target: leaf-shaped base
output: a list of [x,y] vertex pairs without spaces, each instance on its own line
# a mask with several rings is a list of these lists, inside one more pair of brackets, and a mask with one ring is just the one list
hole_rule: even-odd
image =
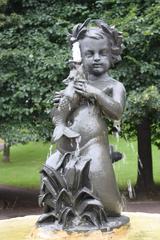
[[108,218],[103,206],[101,202],[93,193],[91,188],[91,184],[89,176],[90,164],[90,159],[86,159],[81,156],[79,157],[73,155],[68,153],[63,156],[61,160],[61,164],[58,168],[58,170],[47,166],[44,166],[43,170],[41,171],[42,175],[42,182],[41,193],[39,197],[40,205],[45,207],[46,211],[40,218],[38,221],[38,224],[47,224],[55,230],[64,229],[70,231],[87,231],[93,229],[102,229],[106,230],[121,226],[123,222],[127,223],[129,219],[122,218],[125,221],[121,221],[121,218],[113,218],[115,219]]

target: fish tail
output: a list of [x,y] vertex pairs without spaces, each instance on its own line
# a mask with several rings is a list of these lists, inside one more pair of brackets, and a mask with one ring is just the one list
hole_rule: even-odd
[[55,127],[53,134],[53,141],[55,142],[60,139],[63,135],[69,138],[74,138],[79,137],[80,134],[74,131],[67,127],[62,126],[59,126]]
[[55,142],[62,137],[64,130],[64,126],[59,126],[55,127],[53,134],[53,141]]
[[75,138],[80,136],[80,134],[74,131],[67,127],[65,127],[64,130],[64,135],[69,138]]

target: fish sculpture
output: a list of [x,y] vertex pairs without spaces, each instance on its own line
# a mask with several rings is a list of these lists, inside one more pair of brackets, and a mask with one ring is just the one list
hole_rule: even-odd
[[67,122],[68,118],[71,113],[76,107],[77,105],[80,101],[80,95],[76,93],[74,86],[74,83],[79,79],[85,79],[85,76],[83,72],[83,68],[82,64],[77,64],[72,62],[72,65],[69,76],[63,82],[67,85],[65,89],[63,91],[63,95],[60,99],[58,106],[53,109],[52,114],[52,120],[55,126],[52,139],[55,142],[61,138],[62,136],[66,136],[68,138],[76,138],[80,136],[80,134],[72,130],[67,126]]

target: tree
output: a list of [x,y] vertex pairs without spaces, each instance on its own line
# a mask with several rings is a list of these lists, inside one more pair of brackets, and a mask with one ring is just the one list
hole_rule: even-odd
[[124,130],[128,132],[131,138],[136,134],[138,143],[138,175],[137,182],[136,186],[137,190],[143,190],[148,191],[152,189],[154,184],[153,180],[152,155],[151,143],[153,142],[159,147],[158,129],[158,125],[160,122],[160,105],[159,92],[157,86],[150,86],[141,93],[132,91],[128,98],[128,107],[126,111],[125,122]]
[[0,104],[0,135],[5,141],[8,147],[18,143],[25,143],[29,141],[45,140],[49,140],[51,136],[52,125],[49,119],[49,114],[52,104],[53,93],[62,86],[62,80],[67,77],[68,67],[66,63],[69,59],[69,49],[67,43],[67,37],[68,29],[72,29],[74,20],[80,22],[88,17],[88,8],[86,4],[82,5],[73,1],[69,2],[65,0],[61,2],[37,0],[1,0],[0,3],[0,86],[1,93]]
[[[66,44],[66,36],[69,23],[68,19],[72,12],[74,5],[66,5],[66,12],[61,13],[62,3],[55,3],[55,1],[24,1],[11,0],[0,2],[0,50],[0,87],[1,91],[0,106],[0,135],[5,141],[8,146],[18,143],[25,143],[29,141],[44,140],[49,139],[52,126],[48,114],[52,106],[53,92],[60,87],[68,69],[65,62],[69,59]],[[80,6],[78,5],[75,9],[78,13]],[[62,16],[66,15],[66,21]]]
[[10,162],[10,146],[6,144],[4,144],[3,155],[3,161],[7,163]]
[[127,108],[125,112],[123,132],[130,137],[137,136],[138,146],[138,177],[136,186],[137,190],[144,190],[149,191],[153,186],[152,157],[151,146],[151,142],[155,143],[160,148],[159,122],[160,124],[160,86],[159,77],[160,73],[159,69],[160,65],[159,61],[160,49],[160,39],[159,37],[160,21],[158,17],[160,8],[158,1],[151,1],[149,4],[148,1],[140,2],[142,1],[136,1],[131,8],[128,5],[128,14],[118,22],[125,37],[125,43],[126,49],[124,50],[123,61],[119,66],[119,68],[113,73],[119,76],[119,79],[123,81],[126,87],[128,94]]

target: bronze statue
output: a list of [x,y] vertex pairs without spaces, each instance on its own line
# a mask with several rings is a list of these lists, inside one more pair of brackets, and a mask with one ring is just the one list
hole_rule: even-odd
[[[113,120],[118,120],[121,118],[125,104],[125,90],[123,84],[109,76],[108,71],[115,63],[120,60],[120,55],[122,51],[122,36],[115,28],[109,26],[100,20],[92,20],[88,19],[82,24],[76,25],[70,35],[70,41],[73,52],[73,58],[70,62],[71,70],[68,78],[64,81],[67,86],[64,90],[56,93],[54,100],[55,106],[52,112],[52,119],[55,125],[53,139],[56,144],[56,151],[47,160],[42,172],[42,178],[41,193],[39,199],[40,205],[44,206],[46,212],[39,218],[39,224],[48,222],[56,229],[82,230],[91,228],[110,229],[117,227],[129,221],[128,218],[120,216],[122,210],[123,204],[116,182],[112,164],[106,123],[105,118]],[[108,219],[112,219],[110,224]]]

